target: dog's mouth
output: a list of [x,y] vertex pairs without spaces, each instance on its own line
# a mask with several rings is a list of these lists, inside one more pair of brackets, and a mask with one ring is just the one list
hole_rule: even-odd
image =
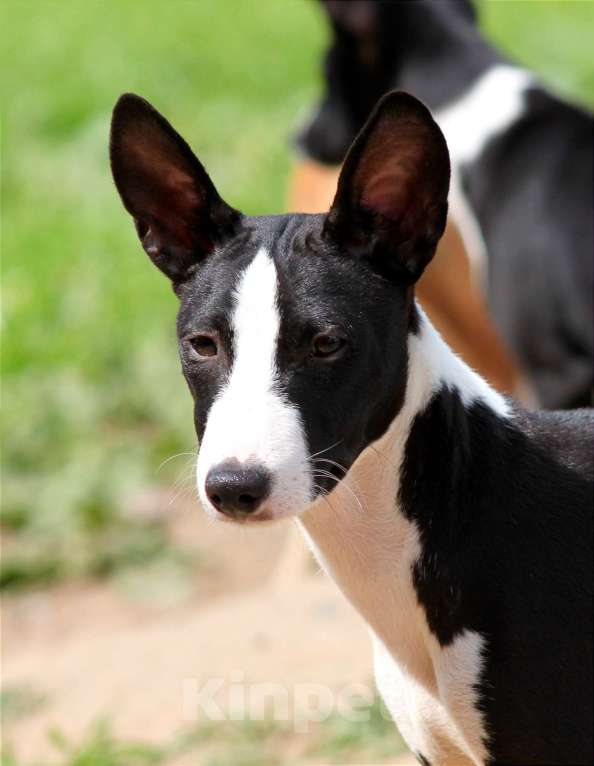
[[299,516],[307,507],[289,509],[285,508],[279,509],[272,503],[268,503],[264,506],[253,511],[229,510],[221,510],[216,508],[207,499],[206,501],[200,492],[201,498],[201,502],[209,516],[222,523],[245,526],[254,526],[270,524],[277,522],[283,519]]
[[263,510],[257,513],[245,514],[238,513],[231,515],[216,511],[216,519],[221,523],[244,526],[256,526],[264,524],[270,524],[275,522],[284,517],[276,516],[273,511]]

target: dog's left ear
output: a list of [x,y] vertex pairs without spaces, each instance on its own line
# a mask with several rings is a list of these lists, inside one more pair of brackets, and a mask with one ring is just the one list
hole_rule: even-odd
[[392,91],[381,99],[349,150],[341,172],[336,195],[324,227],[324,235],[348,253],[368,257],[380,272],[408,283],[416,282],[431,259],[445,227],[450,174],[449,154],[444,136],[426,107],[410,94]]
[[110,157],[113,177],[125,207],[132,216],[143,247],[153,262],[176,284],[187,279],[191,268],[209,254],[222,241],[236,230],[241,215],[223,201],[201,163],[184,140],[161,114],[156,111],[146,100],[134,94],[124,94],[118,101],[113,112],[110,142]]

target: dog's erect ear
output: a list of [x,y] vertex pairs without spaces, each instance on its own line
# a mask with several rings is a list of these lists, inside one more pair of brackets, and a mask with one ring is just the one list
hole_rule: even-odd
[[125,207],[133,217],[144,249],[156,265],[177,284],[187,278],[189,269],[214,249],[215,245],[234,232],[241,215],[221,199],[204,168],[187,144],[164,118],[147,101],[133,94],[124,94],[118,101],[114,109],[111,126],[110,155],[113,177]]
[[450,172],[449,156],[444,136],[426,107],[414,97],[406,93],[392,92],[382,98],[349,150],[340,175],[336,196],[324,226],[324,236],[331,239],[347,252],[368,255],[382,272],[410,283],[416,281],[434,254],[436,246],[445,228]]

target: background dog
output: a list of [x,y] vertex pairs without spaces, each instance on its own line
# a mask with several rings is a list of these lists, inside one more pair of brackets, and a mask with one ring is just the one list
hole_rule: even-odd
[[[427,0],[378,2],[329,0],[322,3],[331,25],[332,39],[324,64],[324,94],[314,118],[300,134],[298,144],[307,157],[325,165],[337,165],[381,93],[395,86],[415,93],[432,109],[447,138],[452,159],[453,181],[450,201],[452,218],[462,234],[470,270],[455,229],[448,233],[438,274],[429,271],[419,287],[419,294],[434,319],[455,348],[502,390],[510,390],[524,401],[550,407],[582,406],[591,402],[593,339],[592,316],[593,187],[592,116],[552,95],[530,73],[510,63],[481,37],[472,4],[466,0]],[[313,201],[307,208],[327,206],[334,177],[305,164],[296,170],[289,202],[292,209],[301,209],[311,193]],[[484,284],[488,298],[488,308],[497,329],[491,327],[478,289]],[[525,371],[535,391],[530,392],[520,371]]]

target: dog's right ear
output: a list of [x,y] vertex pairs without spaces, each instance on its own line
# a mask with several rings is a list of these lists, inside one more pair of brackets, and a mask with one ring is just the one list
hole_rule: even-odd
[[173,128],[147,101],[133,94],[123,94],[115,106],[111,123],[110,160],[114,180],[125,207],[132,216],[143,247],[154,263],[176,284],[187,279],[190,269],[212,251],[216,245],[235,232],[241,215],[221,199],[204,168],[185,141]]
[[426,107],[412,95],[400,92],[391,92],[382,97],[352,145],[343,164],[334,201],[325,222],[323,236],[338,244],[345,253],[364,255],[385,274],[411,285],[419,278],[432,257],[445,227],[450,173],[449,156],[445,138]]

